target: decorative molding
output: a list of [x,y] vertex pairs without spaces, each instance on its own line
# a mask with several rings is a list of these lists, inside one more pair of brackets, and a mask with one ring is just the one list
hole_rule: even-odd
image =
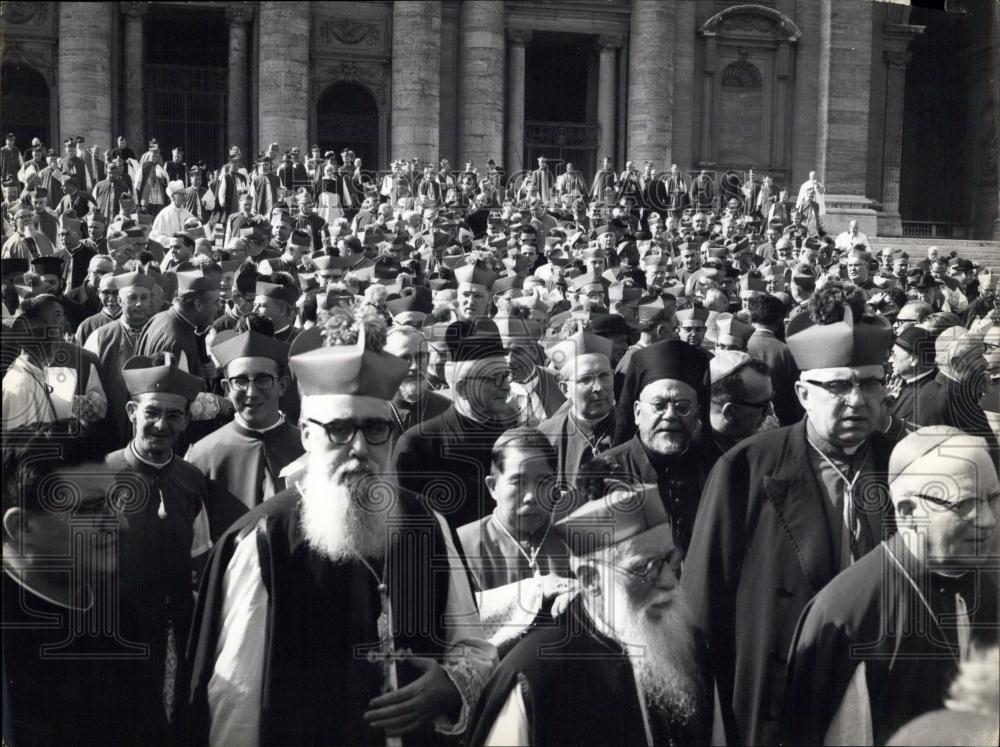
[[23,65],[37,70],[45,79],[51,89],[55,82],[56,60],[55,51],[52,44],[44,42],[23,42],[6,40],[0,48],[0,62]]
[[597,39],[597,45],[599,50],[604,51],[614,51],[621,48],[624,45],[625,37],[621,35],[600,35]]
[[795,23],[789,18],[775,9],[755,4],[742,4],[729,7],[715,14],[704,23],[697,33],[702,36],[747,36],[772,39],[786,39],[790,42],[797,42],[802,33]]
[[6,0],[0,3],[0,17],[5,23],[18,24],[26,24],[30,22],[37,26],[48,24],[51,3],[39,2],[15,2]]
[[358,21],[348,18],[318,17],[317,22],[317,30],[316,34],[317,42],[325,46],[360,46],[373,51],[382,49],[384,45],[383,33],[384,25],[376,21]]
[[907,50],[885,49],[883,52],[883,58],[890,67],[897,67],[904,68],[912,60],[912,54]]
[[147,15],[149,9],[147,2],[120,2],[119,9],[121,13],[131,20],[140,20]]
[[384,109],[388,104],[388,84],[391,73],[386,64],[379,62],[342,59],[338,60],[319,60],[314,62],[311,77],[311,97],[313,107],[328,87],[339,82],[353,82],[362,84],[370,90],[380,108]]
[[744,59],[740,59],[729,64],[721,73],[720,82],[723,87],[746,89],[760,89],[764,86],[760,70],[753,64]]
[[225,13],[227,21],[234,26],[247,26],[253,21],[254,15],[254,7],[245,4],[239,5],[231,5],[226,7]]
[[599,139],[598,126],[569,123],[556,123],[534,122],[527,121],[525,125],[524,141],[526,146],[548,146],[557,145],[561,147],[597,147]]
[[525,46],[529,43],[532,37],[532,31],[528,29],[512,28],[508,28],[506,31],[508,41],[513,45]]

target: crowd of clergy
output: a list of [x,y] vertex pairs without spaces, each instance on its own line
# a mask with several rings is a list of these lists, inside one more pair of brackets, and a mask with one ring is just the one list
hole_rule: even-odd
[[400,160],[376,174],[351,153],[272,146],[249,160],[234,146],[216,171],[152,140],[140,155],[122,138],[109,150],[69,136],[58,151],[36,140],[22,152],[11,133],[0,153],[2,187],[3,737],[5,744],[420,745],[997,744],[998,736],[1000,273],[936,246],[916,255],[877,246],[853,222],[839,235],[826,231],[825,187],[815,174],[792,190],[752,171],[720,174],[606,160],[591,180],[567,163],[507,175],[501,165]]

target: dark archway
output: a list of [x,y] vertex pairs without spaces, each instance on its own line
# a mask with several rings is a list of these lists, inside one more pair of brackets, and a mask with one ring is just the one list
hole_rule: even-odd
[[30,146],[31,139],[37,137],[51,148],[50,91],[43,75],[29,66],[11,62],[3,63],[0,85],[1,96],[0,101],[0,129],[3,133],[12,132],[16,135],[16,144],[22,151]]
[[352,150],[358,158],[362,159],[363,167],[367,169],[375,168],[378,163],[379,117],[375,98],[365,86],[352,82],[341,81],[327,87],[317,102],[317,143],[323,151],[331,150],[339,154],[346,148]]

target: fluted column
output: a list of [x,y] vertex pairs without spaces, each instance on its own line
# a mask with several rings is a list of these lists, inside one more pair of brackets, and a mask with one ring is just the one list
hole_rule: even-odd
[[435,163],[438,155],[440,116],[440,70],[441,4],[436,0],[413,0],[393,3],[391,114],[391,137],[390,158],[418,158]]
[[309,79],[309,59],[311,14],[309,2],[260,2],[259,9],[258,141],[262,150],[275,141],[282,150],[294,147],[307,147],[308,135]]
[[466,0],[460,5],[459,24],[458,116],[459,142],[459,164],[471,161],[481,168],[489,158],[501,159],[504,142],[503,130],[505,57],[505,20],[503,3],[490,0]]
[[598,106],[597,116],[599,127],[599,146],[598,161],[608,156],[614,161],[616,118],[616,53],[623,43],[623,38],[616,36],[599,36],[598,41],[599,55]]
[[671,162],[672,127],[673,72],[674,4],[657,0],[633,0],[630,23],[628,101],[628,141],[626,157],[633,161],[653,160],[659,169]]
[[111,34],[114,6],[112,2],[65,2],[57,4],[62,32],[59,41],[58,58],[59,110],[59,132],[63,135],[82,135],[88,143],[111,146]]
[[903,50],[884,50],[883,54],[887,65],[886,80],[885,117],[883,151],[882,197],[883,211],[878,223],[880,235],[891,236],[902,236],[901,217],[899,211],[899,195],[903,113],[906,66],[911,58],[910,52]]
[[254,11],[248,6],[229,6],[225,12],[229,25],[228,101],[227,146],[234,145],[238,146],[245,157],[248,157],[249,138],[248,81],[248,34]]
[[508,177],[512,177],[523,169],[525,114],[525,48],[531,37],[531,30],[507,29],[507,36],[510,44],[508,52],[507,105],[506,130],[505,134],[506,146],[505,166]]
[[124,2],[119,5],[124,18],[124,67],[123,71],[125,96],[124,103],[124,130],[127,139],[132,148],[138,152],[143,152],[145,147],[144,98],[144,19],[148,11],[148,2]]

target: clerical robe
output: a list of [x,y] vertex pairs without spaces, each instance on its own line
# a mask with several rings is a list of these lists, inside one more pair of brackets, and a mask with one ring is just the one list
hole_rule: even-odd
[[253,196],[253,211],[260,215],[269,216],[271,210],[278,202],[280,184],[278,178],[275,174],[259,174],[253,178],[250,189]]
[[698,691],[695,723],[678,724],[648,706],[637,680],[630,657],[623,647],[598,629],[584,608],[581,597],[576,598],[554,624],[535,628],[526,635],[501,662],[481,698],[469,743],[470,747],[497,745],[528,745],[536,747],[551,745],[574,745],[578,746],[708,744],[711,715],[709,693]]
[[560,481],[570,485],[575,484],[580,467],[594,457],[605,452],[612,447],[616,419],[613,411],[596,424],[582,423],[575,418],[570,408],[566,407],[551,417],[539,423],[538,428],[549,440],[557,452],[557,474]]
[[[385,744],[385,733],[371,730],[362,718],[370,700],[382,692],[384,679],[379,654],[379,624],[387,624],[374,573],[359,560],[334,562],[308,546],[299,521],[301,494],[293,487],[256,507],[225,533],[214,551],[198,599],[195,633],[184,670],[192,672],[184,720],[188,727],[185,739],[194,744]],[[461,695],[462,707],[454,724],[442,716],[401,740],[403,744],[439,744],[443,735],[462,733],[495,660],[495,649],[484,640],[464,569],[442,518],[426,509],[416,495],[402,490],[396,503],[402,519],[390,541],[386,561],[378,564],[392,614],[388,629],[395,647],[438,659]],[[400,687],[412,682],[420,673],[402,662],[397,665]],[[448,573],[439,572],[446,558]]]
[[968,641],[984,646],[997,645],[997,567],[993,566],[951,577],[928,572],[911,553],[898,533],[832,580],[804,609],[792,644],[783,716],[786,744],[884,744],[899,728],[922,714],[942,708],[947,691],[963,657],[962,612],[968,616]]
[[185,456],[185,460],[197,467],[208,479],[209,492],[206,504],[212,537],[217,538],[241,515],[285,489],[285,479],[279,475],[282,469],[303,454],[300,431],[295,425],[282,418],[270,428],[259,430],[248,427],[237,415],[235,419],[192,445]]
[[126,404],[131,399],[122,374],[124,364],[134,355],[142,329],[131,329],[121,316],[116,321],[96,328],[87,338],[83,347],[97,356],[100,370],[108,396],[110,429],[112,433],[113,442],[109,445],[119,448],[129,441],[133,434],[133,427],[126,411]]
[[186,207],[176,207],[172,202],[158,212],[153,222],[150,232],[150,238],[165,245],[169,244],[174,234],[185,232],[185,222],[189,219],[195,217]]

